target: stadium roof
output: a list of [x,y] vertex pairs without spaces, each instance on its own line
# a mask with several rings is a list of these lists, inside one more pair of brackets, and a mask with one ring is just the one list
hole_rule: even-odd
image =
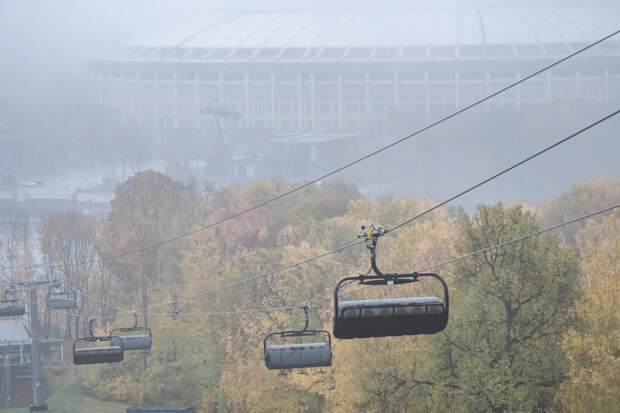
[[[381,59],[384,53],[386,58],[407,59],[463,56],[469,47],[476,54],[475,47],[496,48],[499,54],[515,55],[542,54],[562,55],[586,42],[597,39],[618,29],[620,9],[615,1],[589,4],[562,4],[522,5],[446,8],[425,8],[396,10],[252,11],[214,11],[201,18],[128,42],[122,53],[123,58],[133,60],[211,61],[216,60],[296,60]],[[614,54],[620,53],[620,39],[606,44]],[[566,45],[556,50],[550,46],[547,51],[544,45]]]

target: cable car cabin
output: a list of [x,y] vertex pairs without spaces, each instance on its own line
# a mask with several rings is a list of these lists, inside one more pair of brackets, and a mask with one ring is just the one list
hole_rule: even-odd
[[77,304],[75,299],[71,297],[55,296],[49,296],[46,300],[46,304],[48,308],[58,310],[67,310],[76,308]]
[[[149,329],[149,334],[129,335],[116,335],[112,337],[111,343],[118,346],[122,345],[125,350],[147,350],[151,348],[152,344],[151,334]],[[116,334],[117,330],[113,330],[111,333]]]
[[[89,337],[85,338],[80,338],[75,341],[73,345],[73,361],[75,365],[97,364],[108,363],[115,363],[123,361],[124,355],[124,349],[122,344],[119,340],[118,344],[114,344],[112,340],[118,337]],[[89,345],[81,348],[76,345],[81,342]],[[110,344],[106,346],[99,346],[98,344],[109,342]]]
[[[414,274],[401,274],[348,277],[341,280],[335,288],[335,309],[333,333],[335,337],[342,339],[428,334],[440,332],[447,326],[449,304],[448,289],[446,283],[440,276],[430,273]],[[338,296],[339,289],[345,281],[358,280],[361,284],[378,285],[400,284],[418,281],[418,278],[425,276],[432,277],[439,280],[444,288],[444,302],[436,297],[421,297],[351,301],[339,301]]]
[[267,368],[272,369],[287,369],[298,368],[321,367],[329,367],[332,363],[332,354],[329,342],[320,342],[318,343],[307,343],[279,345],[272,345],[266,348],[264,355]]
[[122,343],[124,350],[149,350],[152,345],[152,333],[150,328],[143,326],[138,326],[138,315],[134,312],[134,325],[131,327],[118,328],[111,331],[112,340],[112,344],[119,345]]
[[21,302],[17,300],[5,300],[0,302],[0,317],[14,317],[21,316],[25,315],[25,305]]
[[[305,325],[302,330],[298,330],[275,332],[268,334],[264,340],[264,357],[267,368],[272,369],[286,369],[320,367],[328,367],[332,365],[331,336],[329,332],[325,330],[308,330],[309,323],[310,303],[303,303],[303,307],[305,318]],[[327,342],[319,342],[273,345],[267,346],[267,341],[274,336],[280,336],[281,338],[298,337],[316,337],[314,336],[327,335]]]

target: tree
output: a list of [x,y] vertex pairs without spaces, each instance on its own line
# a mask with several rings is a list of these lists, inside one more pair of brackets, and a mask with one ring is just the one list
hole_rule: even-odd
[[[412,340],[408,347],[401,342],[393,350],[399,355],[398,362],[386,361],[386,349],[364,360],[366,366],[362,383],[365,397],[358,401],[359,407],[374,411],[450,411],[459,412],[482,411],[498,412],[547,410],[552,406],[554,393],[565,374],[563,355],[558,342],[568,323],[566,314],[577,294],[577,262],[575,256],[554,237],[536,237],[509,246],[493,250],[464,261],[449,274],[445,269],[441,273],[448,278],[451,291],[450,320],[444,333]],[[508,208],[499,203],[495,206],[480,206],[475,214],[465,222],[459,247],[460,254],[481,249],[538,229],[534,216],[517,206]],[[404,348],[416,348],[404,354]]]
[[15,266],[21,265],[29,263],[31,259],[31,236],[29,219],[27,215],[21,211],[15,208],[5,208],[0,211],[0,265],[4,266],[2,277],[6,280],[18,280],[20,273]]
[[[577,294],[577,262],[574,254],[553,237],[534,237],[516,244],[486,252],[462,263],[455,276],[456,293],[449,328],[439,341],[437,359],[432,380],[444,393],[454,391],[454,408],[458,411],[491,411],[495,412],[544,410],[550,408],[554,392],[564,376],[564,361],[558,342],[568,322],[566,314]],[[500,204],[491,207],[481,206],[466,225],[462,252],[478,250],[538,229],[534,216],[518,207],[507,208]]]
[[[79,328],[81,316],[84,312],[90,313],[88,300],[89,294],[89,283],[97,257],[95,253],[97,224],[93,219],[77,212],[60,212],[43,216],[37,229],[39,234],[40,249],[46,262],[51,265],[57,271],[54,275],[63,281],[64,286],[68,291],[78,293],[78,307],[76,311],[75,324],[75,335],[80,336]],[[72,337],[70,323],[67,323],[66,336]]]
[[[574,185],[570,191],[562,195],[545,208],[542,216],[542,220],[545,225],[551,225],[566,221],[612,205],[620,198],[620,180],[616,177],[598,177],[589,179],[585,183]],[[562,231],[568,243],[574,243],[576,235],[579,229],[583,228],[585,224],[576,224],[564,228]],[[597,221],[602,221],[602,218],[596,218]]]
[[[187,230],[187,221],[183,216],[187,211],[189,194],[180,183],[163,174],[150,170],[136,174],[117,186],[114,198],[111,202],[111,211],[102,228],[98,249],[105,267],[99,271],[109,272],[118,282],[120,288],[116,303],[122,309],[139,308],[146,327],[152,327],[154,335],[161,337],[172,334],[181,342],[186,339],[163,324],[155,323],[151,325],[149,318],[149,307],[152,295],[159,294],[158,301],[168,301],[184,288],[180,265],[183,242],[158,244]],[[151,369],[147,362],[147,352],[128,354],[121,366],[97,366],[86,373],[86,384],[100,394],[108,394],[118,399],[139,403],[146,397],[153,400],[156,387],[153,377],[162,377],[166,368],[157,362]],[[105,320],[105,331],[109,331],[114,327],[126,327],[130,320],[128,313],[121,318]],[[165,343],[159,350],[153,350],[153,354],[169,363]],[[100,273],[104,278],[100,287],[106,288],[105,273]],[[188,346],[182,351],[190,351]]]
[[148,324],[149,291],[163,281],[162,277],[169,277],[168,282],[179,281],[178,272],[178,245],[165,244],[157,245],[157,243],[176,235],[186,229],[181,223],[181,216],[185,207],[186,193],[182,185],[163,174],[149,170],[134,175],[125,182],[118,185],[115,191],[115,197],[111,202],[111,212],[105,224],[101,248],[101,253],[108,267],[114,272],[129,294],[126,298],[128,303],[137,297],[144,312],[145,324]]
[[[346,412],[364,411],[377,412],[408,412],[429,411],[424,401],[431,390],[426,379],[420,379],[421,369],[431,356],[425,357],[431,345],[429,336],[418,336],[355,340],[336,340],[334,346],[334,356],[337,363],[331,369],[333,377],[333,390],[325,393],[330,409]],[[396,232],[396,237],[383,237],[378,244],[378,265],[385,272],[406,272],[413,271],[455,256],[461,230],[458,217],[451,217],[445,209],[439,209],[424,219],[418,220]],[[375,202],[362,200],[351,204],[352,212],[366,217],[371,222],[384,222],[389,219],[394,221],[418,213],[434,204],[430,201],[400,199]],[[441,287],[434,281],[424,280],[412,285],[377,287],[367,289],[347,299],[365,299],[433,295],[443,297]],[[359,267],[367,264],[368,256],[364,250],[357,261]],[[438,270],[452,288],[452,277],[450,273]],[[330,307],[329,316],[334,311]],[[445,408],[434,409],[440,412]]]
[[[618,388],[620,381],[620,316],[618,311],[620,292],[620,216],[616,214],[605,219],[602,234],[606,236],[585,247],[585,258],[582,268],[583,277],[587,280],[588,289],[585,294],[577,303],[572,312],[576,322],[574,327],[563,337],[562,346],[569,363],[568,378],[561,386],[556,398],[566,412],[594,412],[611,411],[620,406],[620,392]],[[594,224],[598,230],[600,225],[590,221],[589,226]]]

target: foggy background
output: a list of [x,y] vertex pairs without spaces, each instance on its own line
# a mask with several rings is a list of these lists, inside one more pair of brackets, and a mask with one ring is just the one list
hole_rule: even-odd
[[[321,10],[373,9],[436,8],[500,6],[496,1],[339,1],[215,1],[117,0],[95,1],[6,1],[0,4],[0,171],[9,183],[0,188],[1,199],[69,199],[99,203],[93,210],[105,210],[115,184],[141,169],[155,168],[184,181],[216,181],[209,171],[188,169],[188,160],[198,150],[208,152],[217,132],[211,128],[185,140],[128,125],[115,113],[97,104],[93,70],[88,69],[88,60],[110,55],[135,39],[206,16],[213,10]],[[618,98],[594,104],[571,100],[554,102],[543,111],[524,105],[520,111],[500,110],[485,115],[482,106],[465,114],[343,173],[341,177],[358,185],[368,196],[404,195],[442,199],[492,173],[602,117],[618,107]],[[520,200],[531,202],[545,202],[591,176],[620,175],[620,167],[617,161],[620,145],[617,133],[620,121],[614,119],[505,178],[477,191],[461,201],[468,209],[480,202]],[[350,140],[337,159],[319,160],[317,169],[301,177],[308,179],[394,140],[441,117],[439,112],[426,118],[403,115],[358,132],[359,140]],[[501,5],[576,5],[603,4],[613,8],[620,5],[617,1],[504,0]],[[580,60],[574,59],[561,66],[568,72],[576,70]],[[238,139],[251,139],[251,131]],[[610,34],[602,30],[597,37]],[[271,135],[262,131],[261,139]]]

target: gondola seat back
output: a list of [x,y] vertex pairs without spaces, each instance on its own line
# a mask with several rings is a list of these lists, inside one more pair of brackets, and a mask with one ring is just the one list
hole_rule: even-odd
[[331,366],[332,362],[332,354],[330,346],[328,342],[322,342],[318,343],[310,343],[277,345],[272,345],[267,348],[264,355],[266,366],[270,369],[285,369],[300,368],[323,367]]
[[413,298],[384,299],[351,301],[340,301],[337,306],[337,312],[334,318],[334,336],[341,339],[394,336],[425,334],[432,334],[442,331],[446,327],[448,320],[447,310],[443,302],[438,297],[417,297]]
[[25,315],[25,305],[21,302],[14,300],[4,302],[0,302],[0,317],[16,317]]
[[109,363],[123,362],[124,354],[122,346],[110,345],[111,346],[93,347],[87,347],[74,349],[73,358],[74,364],[79,365]]
[[112,344],[115,345],[120,346],[122,341],[122,347],[126,350],[147,350],[151,348],[152,344],[152,340],[150,335],[146,334],[142,334],[138,335],[134,335],[116,336],[112,337]]
[[66,310],[73,309],[77,307],[76,300],[72,298],[48,298],[46,304],[48,308],[53,309],[62,310]]

